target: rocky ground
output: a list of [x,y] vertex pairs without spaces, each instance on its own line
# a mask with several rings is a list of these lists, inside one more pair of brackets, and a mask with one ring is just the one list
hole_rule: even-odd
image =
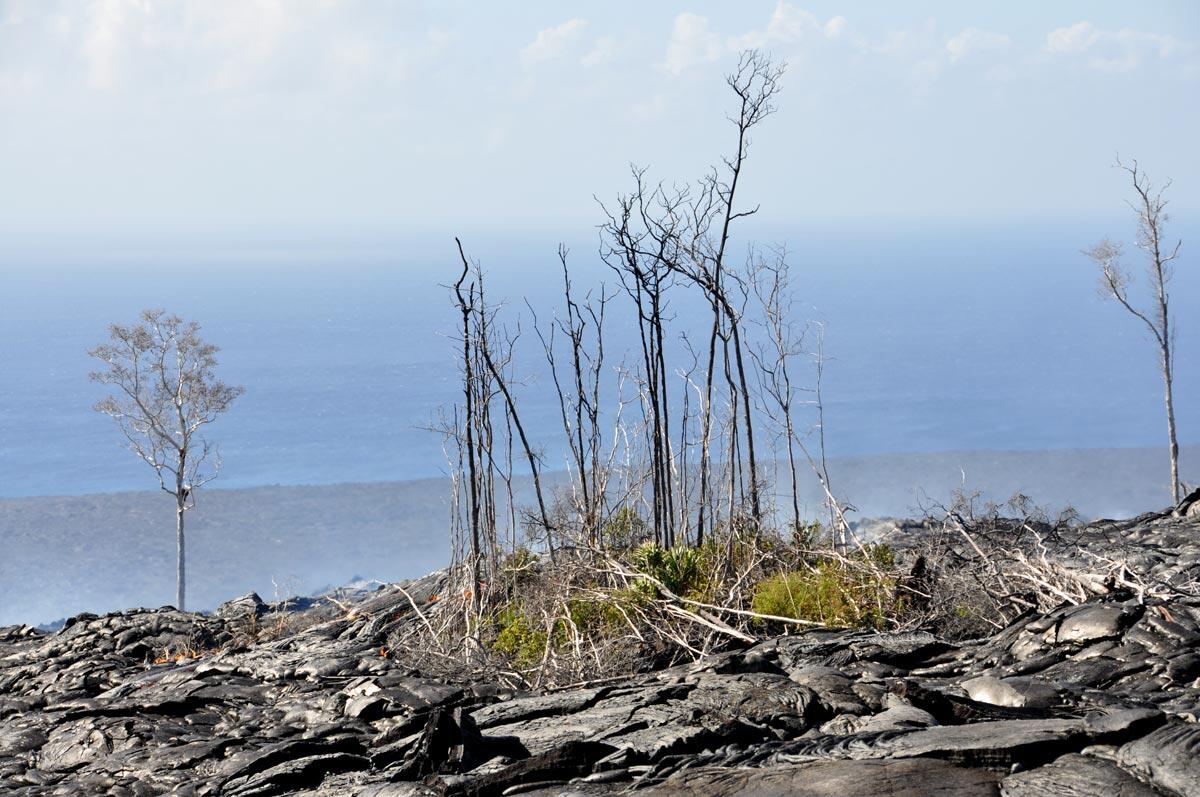
[[26,627],[0,628],[0,777],[5,795],[358,795],[605,795],[639,791],[652,795],[1066,795],[1200,795],[1200,597],[1188,593],[1200,577],[1200,519],[1159,515],[1090,526],[1064,560],[1083,551],[1119,559],[1148,582],[1181,587],[1172,595],[1116,589],[1105,598],[1027,614],[989,638],[954,644],[923,632],[818,631],[772,639],[666,670],[538,694],[516,692],[488,683],[461,683],[421,675],[393,645],[398,629],[436,610],[445,584],[440,575],[315,603],[290,618],[278,637],[264,642],[276,617],[252,596],[225,605],[214,617],[162,609],[76,617],[52,635]]

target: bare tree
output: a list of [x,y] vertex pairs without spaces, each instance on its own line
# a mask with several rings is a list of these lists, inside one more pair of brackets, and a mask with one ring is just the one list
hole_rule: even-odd
[[656,541],[669,547],[674,544],[675,512],[669,383],[670,374],[665,361],[665,317],[672,280],[671,261],[679,259],[680,242],[685,234],[685,218],[681,210],[687,197],[686,192],[677,190],[668,192],[661,186],[649,187],[644,180],[645,169],[633,168],[635,191],[619,196],[613,210],[601,205],[607,219],[601,227],[602,237],[601,258],[616,274],[622,288],[636,308],[642,363],[641,381],[643,386],[647,441],[651,462],[652,513]]
[[199,338],[200,325],[157,309],[144,311],[138,324],[131,326],[109,325],[110,340],[88,352],[105,364],[105,369],[90,373],[91,380],[113,387],[115,392],[97,403],[94,409],[112,417],[125,437],[129,448],[155,471],[161,489],[176,498],[177,583],[176,607],[185,610],[185,512],[195,506],[196,490],[217,476],[220,466],[220,457],[201,433],[202,427],[214,421],[245,388],[224,384],[215,377],[217,347]]
[[[752,49],[741,54],[737,69],[727,77],[727,84],[738,99],[738,113],[729,117],[737,131],[737,145],[733,156],[723,158],[724,172],[715,169],[700,181],[699,190],[690,207],[692,237],[689,262],[675,260],[669,264],[702,290],[711,306],[713,314],[706,379],[706,394],[703,418],[698,537],[703,538],[705,521],[703,516],[710,464],[708,454],[712,422],[712,393],[718,345],[716,341],[721,340],[728,386],[735,405],[734,421],[736,425],[736,395],[740,394],[745,430],[752,516],[757,522],[762,518],[749,385],[747,380],[740,329],[741,314],[735,305],[730,281],[737,283],[737,276],[730,273],[727,261],[728,246],[734,224],[740,219],[755,215],[758,207],[740,210],[734,201],[750,148],[752,130],[775,111],[773,100],[779,89],[785,66],[772,64],[770,57]],[[736,372],[731,371],[730,348]]]
[[[547,333],[539,327],[536,310],[525,300],[533,319],[535,332],[540,339],[558,400],[562,424],[570,455],[570,469],[574,471],[575,507],[580,523],[581,536],[593,545],[601,544],[598,534],[603,505],[603,489],[606,479],[602,447],[603,436],[600,424],[601,383],[605,357],[604,342],[604,324],[607,305],[611,299],[603,285],[596,300],[590,292],[580,301],[573,293],[573,284],[568,266],[569,251],[560,243],[558,255],[563,277],[565,308],[565,316],[549,322]],[[569,347],[569,365],[560,369],[556,347],[556,337],[560,332]],[[567,370],[571,380],[565,387],[560,370]]]
[[[538,509],[538,516],[528,518],[545,536],[550,557],[554,559],[554,527],[549,518],[542,487],[540,457],[530,443],[510,386],[511,359],[516,340],[494,324],[496,311],[487,304],[484,294],[484,276],[479,264],[469,261],[460,240],[455,238],[463,271],[454,287],[456,304],[462,314],[464,394],[466,405],[464,434],[467,450],[468,503],[470,516],[472,573],[477,589],[480,578],[479,559],[485,555],[492,560],[492,570],[496,571],[498,554],[494,476],[498,474],[508,487],[510,517],[516,517],[512,501],[511,447],[515,444],[511,432],[498,438],[491,417],[492,402],[501,399],[505,431],[515,431],[530,468]],[[509,455],[506,460],[496,461],[497,446],[508,447]]]
[[1123,251],[1121,243],[1105,239],[1085,252],[1101,268],[1100,289],[1105,297],[1114,299],[1149,329],[1158,348],[1159,362],[1164,384],[1164,397],[1167,419],[1172,498],[1176,505],[1182,500],[1178,468],[1178,448],[1173,397],[1173,367],[1175,332],[1170,320],[1168,287],[1173,275],[1172,264],[1178,257],[1182,242],[1177,240],[1173,246],[1167,241],[1164,227],[1169,218],[1164,193],[1171,183],[1156,187],[1135,160],[1126,165],[1118,159],[1116,166],[1129,174],[1136,197],[1129,203],[1137,217],[1137,233],[1136,246],[1145,254],[1148,276],[1153,299],[1150,309],[1139,309],[1130,301],[1128,290],[1133,278],[1121,262]]
[[676,517],[675,495],[684,489],[672,475],[679,467],[674,453],[664,340],[668,290],[678,281],[699,290],[712,312],[701,408],[699,488],[696,540],[702,543],[706,527],[716,523],[705,515],[711,498],[712,441],[714,436],[715,386],[720,368],[727,388],[730,407],[726,465],[729,477],[729,507],[741,502],[743,449],[745,453],[751,518],[758,523],[762,518],[751,390],[746,370],[742,334],[743,312],[748,294],[744,278],[729,261],[729,244],[737,221],[756,214],[758,207],[742,209],[735,200],[749,153],[753,129],[774,112],[773,99],[779,90],[784,68],[757,51],[746,51],[726,83],[737,98],[737,112],[729,117],[737,132],[736,149],[691,189],[647,184],[644,169],[633,169],[634,190],[610,207],[603,206],[601,258],[618,274],[623,289],[636,306],[642,347],[654,523],[658,540],[673,544],[675,527],[689,525]]
[[[837,498],[832,488],[826,452],[824,408],[822,389],[825,362],[824,347],[824,324],[812,321],[797,329],[794,320],[794,297],[791,290],[786,248],[779,248],[770,260],[758,252],[751,254],[749,280],[761,311],[760,324],[766,340],[750,348],[750,355],[758,370],[759,400],[764,417],[775,425],[785,446],[791,491],[792,527],[797,530],[802,524],[799,499],[797,449],[802,453],[825,495],[830,520],[831,546],[844,551],[850,538],[850,528],[845,513],[854,508]],[[793,371],[793,362],[801,357],[812,360],[814,382],[810,388],[800,386]],[[794,415],[802,405],[815,413],[814,423],[806,430],[801,430]],[[806,439],[814,433],[816,437],[816,453]]]

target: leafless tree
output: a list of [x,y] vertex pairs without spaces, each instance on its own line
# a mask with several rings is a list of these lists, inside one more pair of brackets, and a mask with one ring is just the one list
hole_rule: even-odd
[[[671,474],[680,472],[672,443],[673,437],[663,340],[668,291],[676,278],[700,291],[712,312],[701,415],[696,538],[699,543],[715,519],[705,517],[711,499],[713,436],[728,431],[729,506],[740,503],[744,482],[748,482],[750,511],[755,523],[762,519],[751,390],[745,360],[741,320],[748,290],[744,279],[728,262],[729,244],[735,223],[757,212],[757,208],[742,208],[735,200],[751,144],[750,132],[774,111],[773,99],[779,89],[783,68],[758,51],[746,51],[726,81],[737,99],[737,112],[729,117],[737,132],[736,149],[692,189],[647,184],[644,170],[634,168],[634,190],[604,210],[602,259],[616,272],[624,289],[636,306],[642,345],[655,527],[658,538],[672,545],[675,527],[687,527],[676,516],[688,510],[682,504],[682,485]],[[727,430],[716,429],[714,385],[721,378],[725,380],[730,408]],[[742,477],[743,450],[747,473]]]
[[455,285],[455,300],[462,316],[464,393],[466,414],[464,436],[467,449],[467,472],[473,579],[479,582],[478,561],[484,555],[495,559],[498,554],[496,522],[495,476],[498,472],[511,491],[512,469],[495,459],[495,453],[513,445],[511,435],[498,442],[491,417],[491,405],[494,400],[501,400],[506,428],[515,432],[530,469],[538,508],[534,521],[545,535],[550,556],[554,557],[553,527],[544,500],[539,457],[529,440],[512,391],[508,374],[515,336],[507,337],[494,324],[495,311],[485,301],[483,271],[468,260],[461,242],[455,238],[463,271]]
[[1135,196],[1129,203],[1137,218],[1137,233],[1136,246],[1145,254],[1148,277],[1153,298],[1150,309],[1137,308],[1131,301],[1128,291],[1133,279],[1121,262],[1123,252],[1121,243],[1105,239],[1085,252],[1101,268],[1100,289],[1104,297],[1114,299],[1131,314],[1145,324],[1157,345],[1164,386],[1164,397],[1167,420],[1171,486],[1173,502],[1177,505],[1182,498],[1178,467],[1178,448],[1173,396],[1173,377],[1175,330],[1169,314],[1169,286],[1174,270],[1172,264],[1178,257],[1182,241],[1170,245],[1164,229],[1169,217],[1166,211],[1167,201],[1163,196],[1171,181],[1160,187],[1155,186],[1135,160],[1127,164],[1118,160],[1116,166],[1125,172],[1131,180]]
[[[559,406],[564,433],[570,456],[570,469],[574,471],[575,509],[579,519],[581,536],[593,545],[601,544],[598,534],[604,501],[604,489],[607,474],[602,447],[603,437],[600,421],[601,387],[605,359],[604,326],[607,305],[611,298],[603,286],[595,299],[590,292],[581,299],[573,293],[573,284],[568,266],[568,249],[561,244],[557,250],[563,278],[565,314],[551,322],[545,332],[538,326],[536,310],[527,302],[549,367]],[[555,342],[560,333],[569,349],[567,366],[561,366]]]
[[185,512],[195,506],[196,490],[217,476],[220,466],[219,455],[201,433],[203,427],[216,419],[245,388],[223,384],[215,375],[217,347],[200,339],[200,325],[156,309],[143,311],[140,323],[131,326],[109,325],[109,341],[94,348],[88,353],[104,363],[106,368],[89,374],[92,380],[112,387],[115,391],[95,405],[96,410],[114,418],[130,449],[155,471],[161,489],[176,498],[177,585],[176,607],[185,610]]
[[[773,100],[778,91],[785,66],[773,64],[768,57],[757,51],[747,51],[741,56],[737,69],[727,77],[727,84],[738,99],[738,112],[729,118],[737,130],[737,141],[733,156],[723,158],[723,171],[715,169],[700,181],[699,190],[689,206],[692,234],[688,260],[672,260],[673,267],[703,291],[713,311],[706,379],[706,395],[702,424],[700,503],[702,513],[708,489],[709,441],[712,430],[713,387],[719,339],[725,360],[724,366],[731,395],[735,401],[740,397],[743,418],[752,515],[757,522],[762,514],[749,385],[746,372],[740,324],[741,314],[735,303],[731,280],[736,283],[736,275],[731,275],[727,262],[728,246],[734,225],[738,220],[755,214],[759,208],[740,209],[736,202],[737,191],[750,150],[752,130],[774,112]],[[700,515],[697,534],[702,538],[704,531],[704,516]]]
[[794,299],[789,290],[789,273],[785,249],[780,249],[770,261],[759,251],[751,256],[751,284],[762,313],[762,324],[766,340],[751,348],[751,355],[757,367],[760,386],[760,400],[764,416],[774,424],[782,438],[787,460],[793,526],[798,526],[801,520],[796,449],[800,436],[795,415],[802,387],[795,383],[790,366],[794,359],[804,355],[804,329],[798,331],[791,321],[794,310]]
[[[466,451],[466,471],[462,479],[467,483],[464,498],[467,504],[469,544],[468,567],[470,572],[472,609],[478,605],[479,563],[482,551],[481,536],[481,519],[479,495],[479,465],[476,460],[476,385],[475,357],[472,351],[472,317],[475,312],[476,299],[473,283],[464,289],[470,270],[468,264],[464,262],[462,272],[454,286],[455,301],[462,317],[461,331],[464,407],[465,418],[462,423],[465,441],[461,441],[460,454],[464,447]],[[456,244],[461,248],[461,243],[456,237]],[[458,420],[456,412],[456,432]]]
[[[760,322],[765,339],[749,350],[757,368],[760,388],[759,399],[764,417],[775,425],[784,444],[790,481],[792,520],[794,529],[801,525],[798,485],[797,449],[802,454],[825,494],[834,548],[845,550],[849,535],[849,525],[844,514],[852,508],[837,498],[832,487],[826,453],[824,407],[822,391],[825,361],[823,324],[814,321],[798,328],[794,321],[794,297],[791,290],[786,248],[779,248],[770,259],[757,251],[750,257],[749,280],[761,313]],[[794,371],[795,361],[810,358],[813,366],[812,386],[801,386]],[[795,416],[802,404],[812,410],[816,417],[811,426],[802,430]],[[808,440],[810,434],[816,437],[816,452]]]
[[671,263],[680,259],[680,246],[686,235],[686,219],[681,210],[688,197],[683,190],[667,191],[662,185],[651,187],[644,181],[644,169],[633,168],[635,188],[630,194],[619,196],[613,210],[602,206],[607,218],[601,228],[603,239],[600,257],[618,277],[619,283],[635,307],[642,355],[641,369],[648,449],[651,467],[652,515],[656,541],[667,546],[674,546],[676,496],[672,444],[669,387],[670,376],[665,359],[665,331],[668,296],[675,275]]

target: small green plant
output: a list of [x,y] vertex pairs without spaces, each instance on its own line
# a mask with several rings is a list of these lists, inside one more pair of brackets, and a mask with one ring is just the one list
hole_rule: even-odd
[[872,566],[867,566],[862,556],[848,562],[834,559],[821,560],[809,569],[780,573],[763,580],[755,586],[751,609],[760,614],[812,621],[832,626],[882,628],[893,608],[894,579],[881,574],[881,568],[895,556],[891,552],[867,549]]
[[501,571],[507,580],[514,585],[525,581],[530,577],[541,558],[527,547],[520,546],[502,560]]
[[810,551],[818,547],[827,533],[820,521],[807,522],[796,518],[789,525],[791,532],[791,544],[801,551]]
[[[625,625],[624,615],[618,605],[619,599],[615,598],[611,600],[596,600],[574,599],[567,602],[567,609],[571,623],[582,635],[591,635],[604,636]],[[567,629],[562,628],[564,636]]]
[[627,550],[644,542],[650,535],[645,521],[630,506],[621,506],[602,524],[601,535],[603,544],[613,550]]
[[[864,546],[866,554],[866,560],[872,563],[879,568],[885,570],[890,570],[895,568],[896,562],[896,553],[890,546],[884,543],[877,543]],[[863,558],[860,553],[858,558]]]
[[519,606],[507,605],[498,612],[495,619],[495,625],[498,630],[496,637],[492,645],[494,649],[511,657],[518,667],[529,668],[537,665],[544,657],[547,640],[545,631],[535,629],[530,624],[526,615]]
[[667,549],[652,543],[644,543],[631,551],[630,562],[635,568],[644,574],[656,580],[674,594],[685,597],[703,594],[709,580],[706,550],[686,547],[679,547]]

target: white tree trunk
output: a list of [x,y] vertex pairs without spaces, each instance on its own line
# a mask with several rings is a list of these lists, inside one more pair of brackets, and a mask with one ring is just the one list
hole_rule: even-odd
[[185,612],[185,546],[184,525],[185,499],[177,495],[177,576],[176,599],[176,608]]
[[1165,389],[1165,403],[1168,427],[1172,499],[1174,505],[1178,506],[1181,500],[1180,484],[1178,466],[1178,447],[1173,402],[1173,380],[1169,348],[1163,347],[1163,370]]

